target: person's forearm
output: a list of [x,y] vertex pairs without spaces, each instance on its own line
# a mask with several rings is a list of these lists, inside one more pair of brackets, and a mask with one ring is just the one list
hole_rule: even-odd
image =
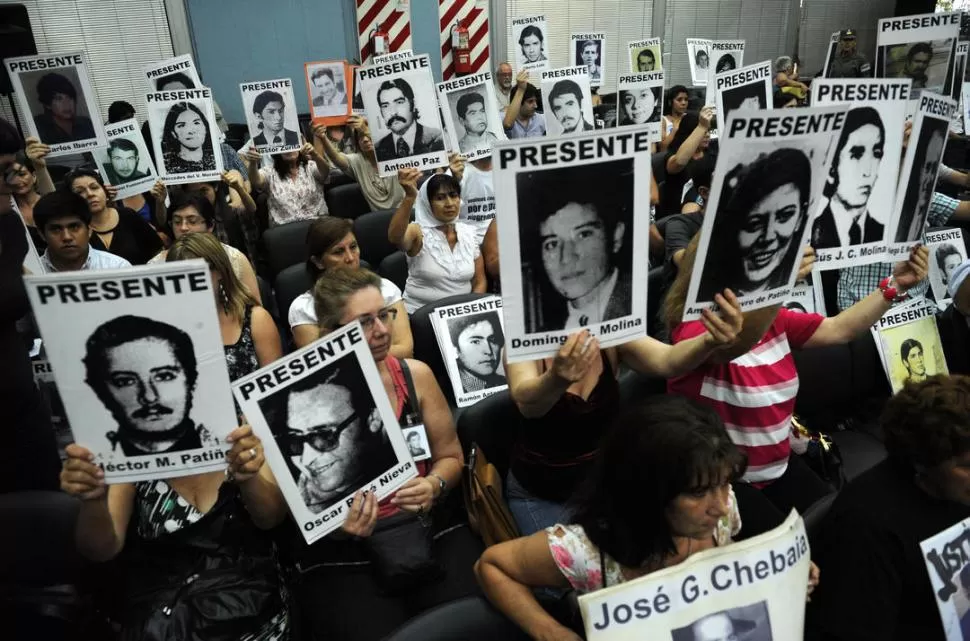
[[119,539],[108,507],[107,498],[82,501],[75,527],[75,538],[78,551],[86,558],[95,562],[103,562],[112,559],[121,551],[122,543]]
[[970,200],[965,200],[960,202],[948,220],[965,221],[970,220]]
[[388,240],[393,244],[399,248],[406,251],[402,246],[409,222],[410,216],[416,199],[415,196],[406,194],[393,215],[388,228]]
[[38,194],[42,196],[51,193],[55,191],[55,186],[45,163],[43,166],[35,166],[36,188]]
[[703,334],[670,346],[666,353],[666,357],[653,364],[653,372],[643,372],[665,378],[670,378],[680,376],[694,370],[701,365],[711,356],[715,346],[710,335],[706,332]]
[[569,386],[569,381],[558,377],[551,369],[538,376],[510,386],[510,393],[521,414],[527,418],[537,418],[545,415],[565,393]]
[[707,133],[707,129],[699,124],[679,148],[672,158],[674,163],[678,170],[677,173],[685,168],[696,152],[703,138]]
[[268,530],[273,528],[283,521],[287,513],[287,508],[282,495],[278,487],[260,474],[257,475],[239,484],[239,489],[248,512],[257,528]]
[[481,270],[477,270],[472,281],[472,293],[485,293],[487,290],[487,279],[484,272],[484,266]]
[[235,190],[240,199],[245,210],[249,213],[255,213],[257,209],[257,206],[249,191],[248,191],[242,186]]
[[477,579],[485,595],[496,608],[513,621],[533,639],[538,640],[562,638],[563,626],[559,623],[539,604],[530,588],[510,578],[497,566],[487,561],[480,560],[474,567]]
[[254,159],[247,159],[247,172],[249,180],[253,188],[262,190],[264,186],[261,174],[260,173],[259,161]]
[[317,182],[322,185],[326,183],[330,172],[330,166],[322,156],[316,155],[312,158],[318,171]]
[[866,297],[829,320],[834,326],[833,336],[836,342],[847,343],[873,326],[892,306],[885,298],[880,290],[875,290]]
[[327,158],[344,173],[349,173],[349,164],[345,155],[341,153],[327,136],[316,136],[320,143]]
[[[444,480],[448,490],[456,489],[461,483],[463,467],[463,461],[453,455],[434,460],[432,468],[428,471],[428,476],[434,475]],[[437,479],[432,478],[437,484]]]
[[503,121],[503,126],[506,130],[512,127],[520,111],[522,99],[525,90],[519,89],[507,108]]

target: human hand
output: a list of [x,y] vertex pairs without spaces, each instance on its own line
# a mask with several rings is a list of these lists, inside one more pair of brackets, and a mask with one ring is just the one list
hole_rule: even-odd
[[165,185],[163,181],[157,180],[151,188],[150,192],[155,199],[159,202],[164,202],[166,198],[167,194],[167,190]]
[[245,190],[245,186],[241,177],[237,172],[223,171],[221,178],[223,182],[227,184],[228,187],[238,192],[241,192]]
[[417,182],[423,173],[415,168],[404,168],[398,170],[398,180],[404,191],[405,195],[414,198],[418,196]]
[[737,342],[743,326],[743,315],[738,299],[730,289],[725,289],[723,294],[715,294],[714,301],[720,308],[720,317],[709,309],[703,309],[701,321],[707,331],[707,344],[714,349],[722,349],[732,346]]
[[417,477],[410,480],[399,489],[391,500],[390,503],[405,511],[420,514],[430,511],[435,497],[435,487],[439,484],[426,477]]
[[570,629],[556,622],[550,629],[540,631],[536,637],[537,641],[582,641],[582,638]]
[[378,502],[373,493],[358,490],[355,494],[348,515],[341,528],[346,534],[355,537],[368,537],[372,534],[377,522],[378,512]]
[[554,357],[551,370],[554,376],[571,384],[581,380],[587,375],[591,366],[600,358],[600,350],[598,340],[590,334],[588,328],[569,336]]
[[251,164],[257,164],[261,162],[262,154],[251,145],[245,153],[244,157],[247,162]]
[[529,80],[529,72],[526,70],[520,70],[516,77],[516,84],[519,90],[524,90]]
[[117,200],[118,192],[118,188],[114,186],[109,184],[105,184],[104,188],[106,195],[106,201],[109,203],[113,202]]
[[60,484],[63,491],[82,500],[92,500],[101,499],[106,496],[107,487],[104,481],[104,471],[94,463],[94,455],[87,449],[72,442],[66,449],[67,458],[63,463],[60,475]]
[[800,263],[796,281],[802,281],[806,279],[812,271],[816,258],[814,248],[810,245],[806,245],[803,251],[803,255]]
[[300,149],[299,152],[300,155],[308,160],[314,160],[318,159],[318,155],[315,149],[312,144],[305,142]]
[[903,144],[902,146],[904,151],[907,147],[912,131],[913,124],[912,120],[908,120],[910,121],[905,122],[904,127]]
[[454,152],[450,152],[448,157],[449,167],[454,177],[460,181],[462,180],[465,163],[465,158],[461,154]]
[[261,440],[252,431],[251,425],[242,425],[229,434],[226,440],[233,445],[226,457],[228,463],[227,474],[230,480],[238,484],[244,483],[258,475],[260,469],[265,462]]
[[812,593],[819,583],[820,577],[820,570],[814,562],[810,562],[809,574],[807,591],[806,602],[810,602]]
[[347,126],[352,130],[356,129],[360,129],[367,122],[364,117],[359,114],[354,114],[347,117]]
[[327,126],[323,124],[314,124],[311,129],[313,136],[321,140],[325,139],[327,136]]
[[705,129],[710,129],[716,112],[712,106],[704,106],[699,113],[699,125]]
[[46,167],[46,157],[50,152],[50,148],[48,145],[41,143],[39,139],[35,137],[28,137],[25,141],[26,145],[25,152],[26,156],[30,159],[36,169],[41,169]]
[[893,276],[898,293],[904,293],[925,279],[928,273],[928,248],[923,245],[917,245],[911,251],[908,261],[900,262],[895,265]]

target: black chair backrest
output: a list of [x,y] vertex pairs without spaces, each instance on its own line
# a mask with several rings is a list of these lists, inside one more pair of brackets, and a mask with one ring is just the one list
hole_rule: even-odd
[[405,287],[408,275],[408,269],[406,256],[402,251],[398,251],[383,259],[378,268],[379,275],[391,281],[403,292]]
[[450,602],[427,611],[414,618],[389,636],[384,641],[496,641],[528,641],[529,637],[514,623],[492,607],[484,597],[474,596]]
[[307,253],[306,242],[307,233],[312,221],[306,220],[289,223],[271,228],[264,232],[262,239],[267,259],[268,275],[270,280],[275,281],[277,275],[289,266],[305,261]]
[[666,291],[664,279],[664,266],[651,268],[648,272],[647,309],[647,325],[648,335],[656,337],[662,328],[659,313]]
[[441,354],[431,322],[431,316],[434,310],[438,308],[483,298],[486,294],[469,293],[447,297],[424,306],[414,312],[410,317],[410,321],[414,347],[414,355],[415,359],[422,361],[430,367],[449,402],[454,404],[454,396],[451,384]]
[[277,276],[274,288],[277,308],[282,325],[286,327],[289,334],[289,310],[292,303],[296,298],[308,290],[313,285],[306,271],[305,263],[299,263],[286,268]]
[[667,156],[666,152],[657,152],[652,155],[651,160],[652,171],[654,178],[658,185],[658,186],[664,183],[666,178],[666,164]]
[[370,206],[357,183],[338,185],[328,190],[325,195],[330,215],[351,219],[355,219],[360,216],[371,211]]
[[809,507],[802,515],[808,537],[811,544],[815,544],[821,531],[821,527],[824,521],[839,493],[833,492],[818,500]]
[[520,412],[506,389],[489,396],[474,404],[463,409],[457,419],[457,432],[464,451],[467,456],[473,443],[477,444],[504,479],[509,469],[511,453],[522,419]]
[[394,253],[398,248],[388,240],[388,227],[393,214],[393,210],[383,210],[381,211],[367,213],[354,220],[353,228],[360,250],[361,258],[373,265],[379,265],[384,258]]

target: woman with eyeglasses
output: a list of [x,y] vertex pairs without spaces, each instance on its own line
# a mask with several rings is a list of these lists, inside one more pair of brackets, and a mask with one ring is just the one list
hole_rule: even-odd
[[[447,509],[434,509],[449,491],[457,491],[464,461],[451,412],[430,368],[418,360],[397,358],[390,353],[396,307],[386,305],[380,277],[364,268],[326,270],[315,283],[313,294],[320,330],[324,335],[354,321],[360,322],[388,397],[403,431],[424,429],[430,449],[430,459],[416,461],[418,476],[405,483],[396,493],[378,503],[373,494],[356,493],[343,529],[308,547],[301,542],[293,552],[298,577],[295,598],[302,606],[309,638],[331,638],[349,641],[383,639],[406,621],[431,607],[478,592],[471,568],[482,547],[465,525],[455,525]],[[411,558],[421,552],[425,558],[449,560],[433,570],[407,572],[392,584],[370,553],[381,540],[397,541]],[[337,438],[318,438],[318,444],[308,440],[301,451],[310,457],[307,448],[328,448],[334,460],[350,467],[359,444],[372,438],[371,419],[359,417],[344,427]],[[423,532],[415,541],[408,533]]]
[[[360,267],[360,251],[351,220],[335,217],[325,217],[314,221],[308,230],[306,240],[308,252],[306,271],[311,283],[315,283],[322,275],[333,269],[356,269]],[[386,307],[396,309],[396,317],[390,321],[392,341],[390,348],[390,354],[399,358],[410,358],[413,354],[413,340],[407,312],[404,306],[401,290],[390,280],[382,277],[380,288]],[[312,284],[310,289],[293,300],[288,311],[288,320],[296,347],[300,349],[320,337],[320,330],[314,304]]]

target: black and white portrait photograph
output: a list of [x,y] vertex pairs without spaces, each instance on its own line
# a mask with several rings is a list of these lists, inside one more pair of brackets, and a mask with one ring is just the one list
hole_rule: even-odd
[[[858,96],[846,116],[844,125],[836,141],[822,194],[826,203],[813,224],[811,243],[820,256],[819,269],[833,269],[879,261],[884,258],[882,252],[861,252],[857,246],[886,242],[895,200],[900,158],[898,153],[886,153],[886,149],[901,149],[907,99],[911,90],[904,81],[889,79],[820,79],[815,90],[814,104],[845,104],[847,97]],[[866,99],[881,93],[890,97],[886,99]]]
[[530,17],[513,18],[511,22],[512,38],[509,46],[515,50],[516,71],[534,71],[549,68],[549,61],[547,55],[547,24],[545,16],[528,16]]
[[967,252],[963,237],[962,228],[948,228],[926,232],[926,243],[930,253],[930,259],[929,280],[934,299],[940,304],[951,299],[948,289],[953,272],[967,259]]
[[150,92],[173,91],[188,89],[197,89],[203,86],[192,56],[188,54],[184,54],[150,64],[144,67],[146,77]]
[[816,295],[813,285],[809,283],[800,282],[792,288],[788,298],[783,305],[787,309],[800,313],[817,313],[817,304]]
[[417,474],[412,457],[370,351],[361,325],[356,321],[273,363],[232,383],[232,389],[240,408],[263,443],[265,455],[289,508],[308,544],[339,528],[346,518],[354,494],[359,490],[373,492],[378,499],[384,498]]
[[365,112],[358,71],[359,66],[355,65],[351,67],[352,89],[352,114],[363,115]]
[[616,126],[620,127],[635,126],[649,126],[651,141],[659,143],[661,139],[661,114],[663,106],[663,95],[664,75],[662,71],[648,73],[624,75],[619,76],[616,115]]
[[[826,157],[832,138],[841,126],[842,119],[824,115],[844,113],[844,107],[814,107],[797,110],[735,110],[721,128],[720,152],[712,183],[711,193],[703,223],[697,261],[692,275],[684,318],[692,320],[727,287],[734,292],[745,310],[768,306],[788,295],[796,277],[821,189]],[[792,133],[795,120],[803,114],[817,114],[818,127],[808,129],[800,135]]]
[[[716,106],[717,87],[716,78],[719,74],[723,74],[741,69],[743,64],[745,40],[716,40],[711,42],[707,51],[709,55],[709,67],[707,75],[707,91],[705,95],[705,105]],[[727,119],[718,115],[719,128]]]
[[916,383],[924,381],[929,377],[940,374],[948,374],[948,367],[942,347],[939,331],[935,318],[937,307],[927,300],[917,300],[903,310],[894,308],[879,321],[877,333],[882,352],[884,368],[894,394],[899,392],[907,383]]
[[107,144],[96,95],[91,85],[86,63],[86,53],[75,53],[8,58],[3,61],[18,100],[19,113],[23,115],[28,135],[36,137],[51,147],[49,156],[81,153]]
[[594,129],[594,121],[591,90],[588,75],[585,67],[573,67],[569,68],[543,71],[541,77],[541,89],[545,110],[548,136],[570,135]]
[[311,108],[312,119],[339,117],[349,115],[351,106],[348,96],[347,64],[342,61],[307,62],[304,66]]
[[423,425],[401,429],[410,455],[416,461],[427,460],[431,458],[431,449],[427,439],[427,435],[426,430]]
[[79,445],[89,449],[104,468],[108,483],[171,477],[225,469],[224,438],[237,427],[208,267],[199,260],[107,271],[79,272],[27,277],[28,292],[67,417]]
[[458,407],[465,407],[508,387],[501,354],[505,343],[502,314],[502,302],[500,298],[493,296],[476,301],[437,308],[432,317],[432,323],[452,385]]
[[606,37],[604,33],[583,33],[571,35],[571,43],[573,55],[572,66],[586,66],[591,86],[598,87],[602,85],[607,72],[605,66],[606,58],[605,49]]
[[705,615],[687,626],[671,631],[673,641],[774,641],[768,609],[767,600],[754,604],[725,610]]
[[709,51],[711,44],[711,40],[701,39],[694,39],[688,38],[687,42],[688,62],[690,67],[692,82],[693,86],[706,86],[708,82],[708,74],[710,66],[710,56]]
[[430,168],[447,164],[442,123],[428,56],[424,54],[390,64],[361,67],[360,72],[366,113],[373,137],[380,175],[395,175],[399,168],[405,166]]
[[490,156],[494,142],[506,139],[491,72],[487,71],[478,74],[437,84],[439,103],[443,108],[446,132],[450,137],[450,148],[462,154],[466,161],[473,161]]
[[241,83],[240,89],[250,135],[255,149],[265,154],[277,154],[297,150],[301,147],[298,116],[291,79],[278,79],[248,83]]
[[832,62],[837,54],[838,50],[839,42],[841,38],[841,32],[833,32],[830,37],[829,44],[826,50],[826,55],[822,73],[822,78],[829,78]]
[[891,78],[907,78],[912,80],[912,88],[916,94],[924,90],[950,95],[954,72],[956,45],[958,41],[961,21],[961,11],[916,15],[905,21],[883,18],[878,21],[875,70],[878,77]]
[[627,46],[629,63],[629,69],[630,73],[649,73],[662,70],[661,45],[660,38],[651,38],[649,39],[629,42]]
[[223,159],[218,147],[219,129],[215,119],[210,88],[147,93],[148,114],[159,178],[168,183],[175,184],[220,179],[223,168]]
[[[906,189],[897,194],[897,205],[893,240],[898,244],[915,242],[921,238],[924,229],[944,152],[950,123],[949,117],[939,118],[920,108],[915,118],[900,177],[900,189]],[[920,98],[949,103],[950,107],[946,113],[951,113],[953,107],[952,100],[925,91]]]
[[124,199],[150,190],[158,178],[136,118],[106,125],[105,129],[108,140],[108,147],[94,150],[92,154],[105,183],[110,184],[118,190],[117,198]]
[[744,67],[733,72],[729,72],[715,77],[715,86],[717,93],[715,99],[717,117],[720,122],[726,123],[730,113],[737,109],[768,109],[772,102],[771,98],[772,86],[772,70],[768,61]]

